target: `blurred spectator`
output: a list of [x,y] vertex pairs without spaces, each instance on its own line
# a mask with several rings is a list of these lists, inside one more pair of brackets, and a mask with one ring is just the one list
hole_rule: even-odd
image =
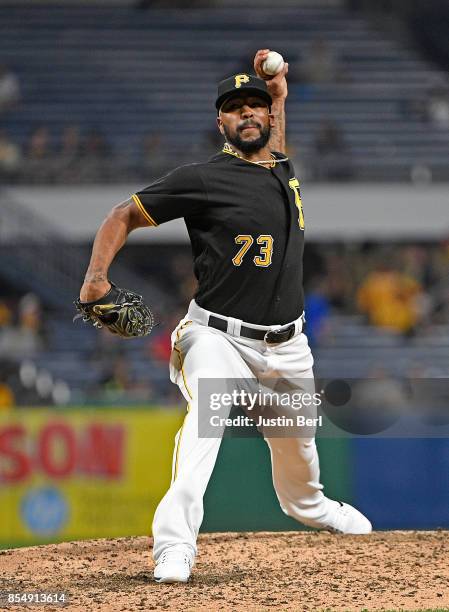
[[185,315],[185,309],[181,310],[176,310],[165,320],[163,325],[156,328],[151,335],[147,345],[148,352],[152,359],[158,362],[165,363],[169,362],[171,354],[171,336],[173,331],[177,326],[179,322]]
[[125,394],[126,391],[131,388],[131,382],[128,362],[125,357],[119,355],[112,363],[110,369],[106,370],[103,374],[101,382],[104,386],[107,393],[116,396]]
[[441,88],[432,89],[428,96],[427,107],[427,111],[430,122],[436,126],[442,128],[449,128],[449,91],[445,88]]
[[39,299],[35,295],[30,293],[22,297],[18,306],[18,321],[17,325],[9,325],[2,328],[0,335],[0,357],[7,358],[14,361],[18,361],[24,358],[34,357],[38,351],[42,349],[44,340],[43,333],[42,311]]
[[418,281],[422,286],[430,286],[434,281],[434,272],[432,268],[429,249],[422,245],[417,244],[401,246],[397,257],[400,268],[404,273]]
[[80,170],[80,165],[82,150],[81,135],[79,126],[73,125],[69,125],[64,128],[61,137],[58,150],[58,164],[57,173],[58,179],[64,182],[76,182],[81,179]]
[[350,310],[353,299],[354,268],[356,264],[356,258],[350,257],[339,249],[332,247],[326,252],[320,249],[325,261],[326,287],[326,295],[332,307],[343,312]]
[[315,156],[314,171],[315,178],[323,180],[349,180],[353,174],[352,163],[349,150],[344,137],[343,133],[337,124],[331,121],[322,123],[314,143]]
[[38,297],[32,293],[28,293],[21,298],[19,302],[19,326],[36,334],[40,334],[42,330],[42,314],[41,305]]
[[33,131],[30,136],[25,148],[26,156],[29,160],[46,160],[51,155],[50,142],[50,134],[49,129],[45,126],[40,126]]
[[429,296],[431,303],[432,314],[431,319],[433,323],[447,324],[449,321],[449,277],[448,273],[449,267],[449,238],[442,241],[440,245],[430,251],[430,267],[432,271],[432,282],[429,292]]
[[128,356],[122,355],[116,355],[103,370],[93,389],[91,389],[90,396],[95,396],[97,400],[109,402],[143,402],[146,404],[150,402],[161,401],[156,396],[148,376],[138,379],[134,379],[132,375],[132,363]]
[[[84,182],[108,181],[116,174],[112,154],[112,148],[105,136],[99,129],[92,129],[88,132],[82,147],[81,166],[80,179]],[[124,169],[123,163],[120,170]]]
[[50,132],[48,126],[38,126],[30,135],[24,149],[24,160],[21,166],[20,176],[24,182],[37,183],[52,183],[59,177],[56,171],[55,160],[51,146]]
[[1,300],[0,301],[0,328],[9,326],[12,322],[13,314],[7,303]]
[[19,167],[21,159],[21,155],[20,148],[13,142],[9,138],[5,130],[0,130],[0,177],[6,177],[14,175],[17,171]]
[[315,277],[310,283],[306,292],[305,301],[306,331],[310,346],[316,346],[319,342],[321,338],[325,335],[331,309],[327,294],[327,285],[325,277]]
[[80,157],[82,149],[80,129],[77,125],[69,125],[64,128],[61,137],[59,149],[59,155],[69,160],[77,159]]
[[92,366],[100,372],[107,372],[112,371],[113,365],[123,354],[124,348],[123,341],[120,337],[109,332],[106,328],[102,327],[95,336],[96,343],[92,352],[89,356]]
[[0,411],[4,411],[12,408],[15,404],[15,399],[14,394],[12,390],[8,384],[4,382],[0,382]]
[[368,275],[359,288],[357,294],[357,301],[359,309],[367,315],[369,322],[375,326],[389,328],[400,333],[407,334],[412,333],[420,318],[418,299],[423,291],[421,285],[411,277],[394,269],[389,256],[384,257],[375,270]]
[[0,112],[14,108],[20,100],[20,86],[18,78],[14,72],[4,64],[0,64]]
[[87,158],[90,160],[96,160],[108,158],[112,152],[111,147],[107,141],[105,136],[99,129],[91,129],[87,135],[83,147],[83,157]]
[[164,328],[157,333],[149,345],[150,354],[155,361],[168,363],[170,359],[171,353],[171,334],[173,330],[169,327],[164,326]]

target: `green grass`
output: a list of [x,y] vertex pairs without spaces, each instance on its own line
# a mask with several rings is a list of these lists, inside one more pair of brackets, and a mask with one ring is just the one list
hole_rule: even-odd
[[51,544],[56,544],[68,541],[66,540],[57,540],[53,539],[38,541],[34,540],[26,541],[18,541],[6,543],[0,543],[0,551],[7,549],[12,549],[25,547],[46,545]]

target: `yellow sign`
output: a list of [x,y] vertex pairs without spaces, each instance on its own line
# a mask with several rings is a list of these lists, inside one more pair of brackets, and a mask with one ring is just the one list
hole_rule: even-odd
[[34,409],[0,414],[0,547],[49,541],[149,534],[154,511],[170,482],[174,437],[183,419],[182,412],[163,409],[145,410],[123,409],[62,411]]

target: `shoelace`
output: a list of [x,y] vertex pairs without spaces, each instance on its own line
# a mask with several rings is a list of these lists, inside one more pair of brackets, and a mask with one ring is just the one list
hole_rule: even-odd
[[[340,502],[338,502],[342,505],[338,508],[337,512],[337,516],[339,515],[345,517],[349,516],[349,509],[345,505]],[[339,529],[338,527],[328,525],[328,526],[325,527],[330,531],[334,533],[345,533],[343,529]],[[338,522],[338,517],[337,520]]]
[[178,561],[182,562],[186,564],[190,567],[191,565],[191,561],[189,555],[181,551],[172,550],[174,551],[164,551],[158,563],[163,563],[167,561]]

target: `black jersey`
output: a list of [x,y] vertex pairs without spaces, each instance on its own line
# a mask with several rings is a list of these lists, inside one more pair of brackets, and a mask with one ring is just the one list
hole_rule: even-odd
[[[226,148],[207,162],[181,166],[134,195],[133,199],[149,222],[154,226],[183,216],[190,237],[194,259],[194,271],[199,284],[195,299],[200,306],[208,310],[255,324],[266,325],[285,324],[298,318],[303,311],[302,265],[304,242],[304,222],[299,187],[291,162],[273,163],[271,168],[244,160]],[[284,157],[279,153],[274,153],[275,158]]]

